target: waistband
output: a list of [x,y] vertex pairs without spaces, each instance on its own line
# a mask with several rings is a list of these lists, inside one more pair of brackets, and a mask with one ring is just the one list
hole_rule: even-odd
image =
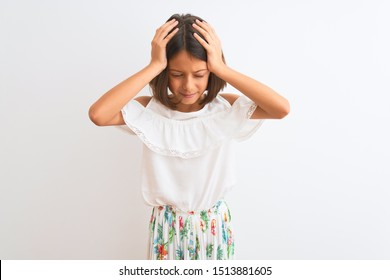
[[158,206],[153,207],[153,211],[157,210],[160,212],[165,212],[186,215],[200,215],[205,212],[211,212],[215,214],[219,214],[223,212],[224,211],[229,210],[228,206],[225,200],[223,199],[219,199],[212,207],[208,209],[196,210],[182,210],[173,206],[170,205]]

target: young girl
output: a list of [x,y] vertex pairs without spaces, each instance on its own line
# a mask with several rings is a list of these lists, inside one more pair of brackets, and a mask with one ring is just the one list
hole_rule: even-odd
[[[146,67],[110,90],[92,105],[89,111],[90,118],[97,126],[118,125],[126,125],[143,141],[142,182],[142,192],[146,203],[153,207],[150,223],[150,238],[149,259],[234,259],[234,238],[230,212],[224,198],[230,189],[236,184],[234,142],[246,139],[258,129],[264,119],[281,119],[289,113],[289,104],[287,100],[265,85],[234,70],[226,65],[219,40],[213,28],[207,22],[196,16],[175,14],[157,30],[152,41],[151,61]],[[227,82],[244,95],[218,93],[225,87]],[[134,98],[149,83],[154,96],[142,96]]]

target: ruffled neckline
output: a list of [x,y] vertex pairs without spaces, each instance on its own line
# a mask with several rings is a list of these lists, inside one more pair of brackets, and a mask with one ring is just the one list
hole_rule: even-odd
[[[186,112],[184,112],[176,110],[172,110],[172,113],[179,115],[185,116],[189,116],[201,114],[202,113],[208,109],[209,109],[210,105],[217,99],[214,99],[213,101],[206,104],[200,109],[196,111]],[[154,98],[153,98],[150,100],[158,103],[163,106],[165,105],[160,104],[159,101]],[[151,104],[149,103],[147,107]]]
[[140,104],[139,105],[146,110],[150,110],[151,114],[156,114],[166,119],[166,121],[188,121],[197,119],[202,118],[207,118],[218,113],[228,110],[231,106],[229,102],[226,99],[219,95],[217,95],[215,99],[211,102],[207,103],[203,108],[197,111],[189,112],[183,112],[175,110],[172,110],[164,105],[159,101],[153,97],[151,99],[146,108]]
[[199,156],[233,138],[241,129],[252,114],[256,107],[256,104],[245,96],[241,96],[231,105],[227,100],[218,95],[215,100],[207,104],[201,110],[189,113],[171,110],[162,104],[152,98],[147,107],[132,99],[122,110],[123,117],[128,127],[134,131],[149,149],[161,155],[185,158],[191,158]]

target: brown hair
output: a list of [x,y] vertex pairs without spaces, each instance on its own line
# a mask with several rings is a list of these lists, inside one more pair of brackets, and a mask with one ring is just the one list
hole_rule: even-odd
[[[204,39],[204,37],[197,31],[192,26],[196,19],[202,21],[204,20],[194,15],[188,14],[183,15],[173,14],[167,21],[174,19],[178,21],[177,26],[180,30],[171,38],[166,47],[166,55],[168,61],[178,53],[183,50],[187,51],[191,55],[199,59],[207,62],[207,52],[201,44],[196,39],[193,34],[195,32]],[[154,97],[162,103],[172,109],[176,109],[176,105],[168,96],[168,72],[166,67],[162,72],[153,79],[149,84],[152,90]],[[211,72],[208,79],[208,84],[206,89],[208,93],[204,99],[199,104],[202,106],[210,102],[217,96],[218,92],[226,86],[226,82],[218,77],[213,73]],[[225,62],[224,57],[222,53],[222,60]]]

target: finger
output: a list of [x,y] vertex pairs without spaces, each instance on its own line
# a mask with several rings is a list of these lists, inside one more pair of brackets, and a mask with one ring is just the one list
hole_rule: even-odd
[[208,32],[195,24],[193,24],[194,28],[202,35],[207,43],[210,44],[212,43],[213,39]]
[[198,19],[196,19],[195,22],[197,24],[203,28],[205,29],[209,29],[211,26],[206,23],[205,21],[201,21]]
[[176,21],[174,20],[176,19],[173,19],[169,21],[160,26],[156,29],[156,33],[159,33],[162,29],[163,31],[164,27],[168,26]]
[[169,42],[172,37],[179,31],[179,28],[175,28],[175,29],[171,31],[172,32],[168,34],[164,39],[165,41]]
[[159,27],[162,29],[168,26],[172,25],[176,22],[178,21],[174,18],[172,19],[171,20],[166,22],[161,26]]
[[[213,28],[207,22],[203,21],[201,21],[197,19],[196,21],[197,22],[193,24],[194,28],[195,28],[204,36],[208,36],[213,40],[217,42],[219,42],[219,39]],[[206,39],[207,41],[207,38]]]
[[207,41],[202,38],[201,36],[194,32],[194,36],[198,41],[206,50],[206,51],[210,50],[210,46]]
[[156,39],[161,40],[163,40],[168,34],[178,23],[179,22],[175,19],[171,19],[173,20],[169,21],[156,30]]
[[195,24],[196,24],[202,28],[203,29],[210,33],[214,33],[214,31],[212,27],[207,22],[201,21],[197,19],[196,18]]
[[218,40],[218,37],[215,31],[211,25],[204,21],[199,21],[201,20],[196,19],[195,25],[194,27],[200,26],[199,27],[209,33],[210,37],[211,37]]
[[165,24],[161,26],[160,30],[160,34],[164,34],[164,38],[178,23],[178,22],[176,19],[172,19],[174,20],[168,22]]

